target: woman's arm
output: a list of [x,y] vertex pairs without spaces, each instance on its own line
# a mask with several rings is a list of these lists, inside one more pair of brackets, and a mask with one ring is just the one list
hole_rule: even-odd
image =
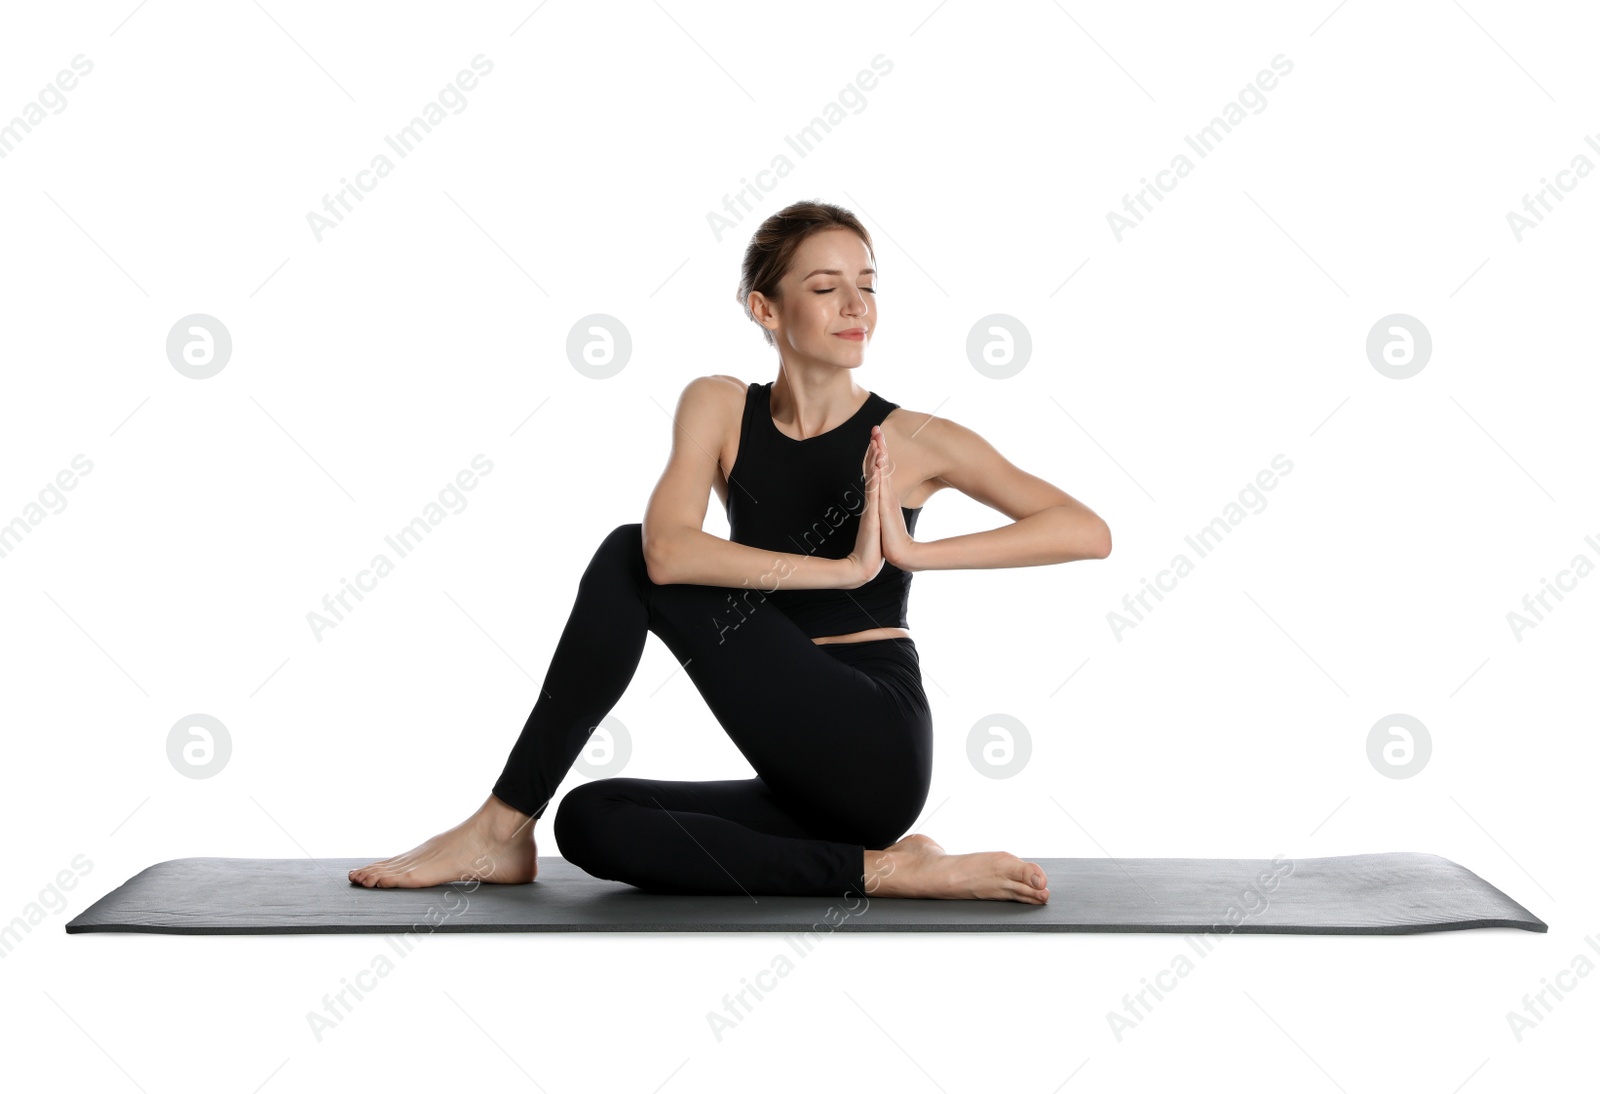
[[[1112,547],[1109,526],[1091,509],[1057,487],[1014,466],[979,434],[945,418],[931,417],[914,436],[930,455],[935,479],[1008,516],[1014,523],[987,531],[919,543],[906,535],[898,504],[884,503],[883,516],[889,529],[884,535],[885,557],[902,570],[1021,567],[1107,557]],[[887,489],[883,498],[894,498],[894,490]]]
[[778,589],[854,589],[864,583],[852,576],[850,560],[763,550],[724,539],[699,529],[681,528],[670,537],[668,552],[647,566],[651,580],[657,584],[697,584],[774,591]]
[[732,376],[697,377],[685,387],[674,415],[671,452],[665,470],[650,497],[642,524],[643,547],[649,579],[658,584],[698,584],[769,591],[776,589],[857,588],[862,583],[849,560],[764,550],[729,541],[702,530],[729,422],[739,425],[745,388]]

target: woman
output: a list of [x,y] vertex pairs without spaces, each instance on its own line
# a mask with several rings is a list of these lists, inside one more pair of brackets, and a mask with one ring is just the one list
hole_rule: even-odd
[[[620,525],[604,538],[585,571],[538,699],[490,796],[469,819],[403,855],[350,871],[351,881],[369,887],[422,887],[457,880],[528,883],[537,871],[533,829],[590,733],[624,694],[651,631],[669,647],[755,772],[755,778],[694,782],[607,777],[571,789],[553,821],[562,855],[592,874],[656,892],[843,896],[857,890],[879,896],[1000,899],[1043,905],[1050,895],[1043,869],[1006,852],[950,855],[925,834],[902,835],[924,806],[931,776],[932,725],[905,610],[911,574],[920,570],[1028,566],[1107,556],[1111,541],[1105,521],[1063,491],[1013,465],[977,434],[949,420],[904,410],[855,382],[877,323],[875,259],[869,234],[853,214],[836,206],[800,201],[763,222],[745,253],[738,298],[779,356],[779,374],[771,384],[746,384],[726,374],[696,378],[685,388],[677,408],[671,454],[641,523]],[[1014,523],[989,531],[922,543],[911,538],[922,505],[949,486],[1007,515]],[[701,530],[713,488],[729,514],[729,540]]]

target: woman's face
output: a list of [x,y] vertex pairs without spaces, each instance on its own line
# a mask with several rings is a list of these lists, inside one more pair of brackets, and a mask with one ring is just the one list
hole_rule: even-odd
[[[876,325],[876,278],[873,261],[864,241],[853,231],[840,228],[821,231],[807,238],[796,251],[790,268],[780,282],[780,300],[766,302],[768,311],[752,309],[770,330],[786,360],[798,357],[843,367],[860,366]],[[856,337],[841,336],[856,331]]]

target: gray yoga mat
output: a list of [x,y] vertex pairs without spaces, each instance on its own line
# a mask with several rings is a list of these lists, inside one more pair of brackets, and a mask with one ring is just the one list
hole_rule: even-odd
[[381,857],[325,859],[180,858],[152,865],[103,897],[65,925],[67,933],[122,932],[189,934],[520,932],[953,931],[1394,934],[1500,927],[1546,932],[1547,925],[1498,889],[1449,859],[1426,853],[1393,852],[1308,859],[1083,858],[1036,859],[1050,878],[1051,900],[1044,906],[1005,901],[882,898],[658,895],[592,877],[559,857],[540,857],[537,881],[522,885],[455,883],[423,889],[368,889],[348,882],[347,871]]

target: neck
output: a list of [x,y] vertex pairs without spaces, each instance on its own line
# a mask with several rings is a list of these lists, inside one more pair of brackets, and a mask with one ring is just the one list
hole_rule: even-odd
[[815,371],[788,366],[780,362],[780,371],[773,383],[771,398],[771,417],[786,425],[792,425],[800,438],[815,436],[843,423],[856,413],[870,393],[855,383],[851,369],[833,368]]

